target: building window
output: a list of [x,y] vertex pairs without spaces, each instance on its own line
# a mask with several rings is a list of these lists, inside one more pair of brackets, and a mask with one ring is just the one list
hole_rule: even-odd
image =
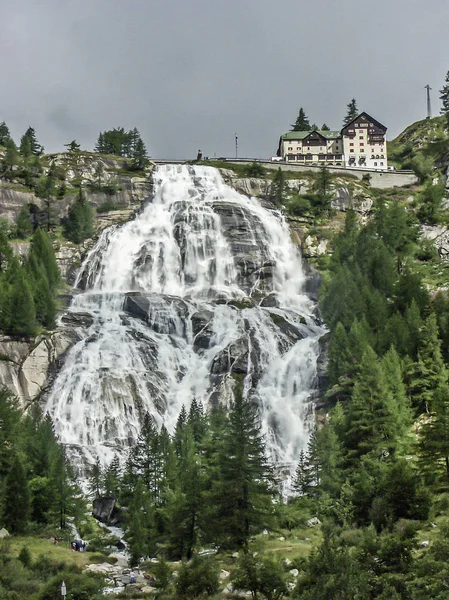
[[360,142],[360,145],[361,147],[365,145],[364,144],[363,142]]
[[350,146],[354,146],[354,143],[351,142],[349,145]]
[[382,162],[380,162],[380,166],[383,166],[384,163]]
[[313,158],[312,154],[306,154],[306,160],[312,160]]
[[290,151],[294,149],[292,147],[288,147],[289,152]]
[[350,153],[353,153],[354,151],[354,149],[350,149]]
[[374,166],[377,167],[377,162],[374,162]]
[[318,160],[325,160],[326,158],[327,157],[323,154],[319,154],[318,156]]

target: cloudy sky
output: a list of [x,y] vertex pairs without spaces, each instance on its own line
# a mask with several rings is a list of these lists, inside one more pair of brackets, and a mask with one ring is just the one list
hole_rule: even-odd
[[365,110],[389,127],[390,140],[411,122],[426,117],[425,84],[431,84],[434,115],[439,111],[438,91],[449,68],[449,2],[445,0],[318,0],[15,0],[0,0],[0,121],[5,120],[16,139],[32,124],[47,151],[59,150],[75,137],[85,149],[92,149],[99,131],[117,126],[139,129],[151,155],[160,158],[192,158],[200,147],[207,156],[234,156],[234,134],[239,134],[239,156],[267,157],[275,153],[279,135],[288,130],[302,105],[311,121],[339,129],[348,103],[355,96],[360,110]]

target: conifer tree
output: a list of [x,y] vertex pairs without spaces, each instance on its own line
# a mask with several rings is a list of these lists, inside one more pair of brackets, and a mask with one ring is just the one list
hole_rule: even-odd
[[354,119],[359,115],[356,100],[353,98],[347,106],[347,113],[345,117],[343,122],[343,126],[347,125]]
[[35,131],[33,127],[29,127],[21,138],[20,145],[20,152],[24,157],[28,157],[32,155],[36,155],[37,156],[43,153],[44,148],[38,143]]
[[272,471],[265,455],[265,446],[256,409],[243,395],[240,385],[235,391],[234,401],[231,407],[228,420],[224,425],[221,447],[218,452],[216,478],[212,484],[212,496],[214,504],[213,528],[224,545],[237,546],[246,546],[250,535],[259,532],[270,524],[273,512],[272,499],[273,495],[272,478]]
[[382,367],[385,374],[387,384],[392,396],[394,404],[394,410],[397,414],[398,429],[396,434],[398,438],[406,432],[412,420],[410,402],[407,396],[404,381],[401,363],[399,356],[393,345],[383,357],[381,361]]
[[11,283],[10,301],[11,305],[10,315],[10,319],[8,327],[10,333],[17,335],[32,336],[36,331],[36,315],[33,296],[29,285],[25,278],[21,268],[17,275]]
[[429,407],[429,413],[422,425],[419,434],[420,463],[421,471],[431,480],[435,480],[436,476],[443,472],[447,481],[445,485],[449,485],[449,385],[446,383],[441,383],[433,393]]
[[59,268],[57,264],[51,240],[47,232],[41,228],[38,228],[35,232],[32,238],[30,248],[30,257],[34,256],[38,264],[40,264],[46,275],[51,290],[54,291],[59,282],[60,278]]
[[191,405],[189,411],[187,422],[191,429],[195,443],[198,445],[200,444],[205,434],[206,421],[204,416],[203,407],[202,403],[197,401],[195,397],[192,400]]
[[294,484],[295,489],[301,496],[305,496],[309,494],[311,486],[312,481],[312,477],[310,471],[310,466],[308,462],[307,457],[304,451],[305,450],[301,450],[298,462],[295,473]]
[[26,239],[32,235],[33,231],[33,225],[31,221],[29,209],[27,205],[23,205],[16,219],[16,236],[22,239]]
[[420,338],[417,361],[412,364],[408,377],[408,390],[411,397],[412,405],[416,408],[418,412],[427,412],[430,408],[433,396],[436,390],[447,384],[448,377],[448,373],[443,360],[441,352],[441,342],[438,337],[438,331],[435,313],[431,313],[426,321]]
[[0,144],[1,146],[5,146],[7,141],[11,139],[10,137],[10,133],[9,129],[4,121],[3,121],[1,122],[0,123]]
[[153,556],[158,538],[155,525],[154,512],[151,502],[146,493],[143,481],[139,479],[137,482],[133,491],[132,501],[129,507],[129,515],[126,530],[129,547],[131,566],[136,566],[142,558]]
[[449,129],[449,70],[446,75],[445,81],[445,85],[443,87],[440,91],[440,99],[442,102],[441,114],[445,115],[446,119],[446,128]]
[[120,458],[115,454],[113,460],[104,472],[103,482],[104,492],[106,496],[111,496],[117,499],[119,494],[120,487],[121,471]]
[[383,452],[394,453],[396,441],[396,434],[398,427],[398,415],[395,409],[393,398],[387,383],[385,374],[373,350],[369,347],[362,356],[360,371],[356,379],[352,395],[352,399],[347,418],[347,427],[345,435],[345,444],[351,457],[359,457],[365,454],[373,453],[377,456],[381,456]]
[[94,498],[102,497],[103,489],[103,469],[102,469],[99,457],[97,455],[95,462],[91,466],[89,470],[89,491],[93,494]]
[[291,131],[308,131],[312,130],[310,125],[309,120],[305,114],[304,109],[301,107],[299,110],[298,116],[295,122],[291,127],[292,127]]
[[13,458],[9,471],[4,481],[3,504],[3,513],[2,520],[9,532],[14,534],[23,532],[26,528],[31,506],[30,503],[30,497],[25,469],[17,453]]
[[201,465],[200,457],[197,453],[195,440],[191,426],[187,424],[182,433],[182,454],[178,460],[178,475],[176,485],[167,507],[169,527],[168,531],[171,553],[178,558],[191,558],[198,539],[199,532],[204,521],[202,512],[204,504],[205,477]]
[[0,163],[2,175],[10,180],[12,178],[15,167],[19,165],[20,161],[19,153],[15,144],[12,139],[6,139],[4,144],[6,151]]
[[81,243],[86,239],[93,236],[94,230],[92,209],[84,194],[82,188],[80,188],[77,197],[69,208],[68,215],[64,227],[64,234],[66,238],[77,244]]
[[321,127],[321,131],[330,131],[330,129],[326,123],[324,123]]
[[148,164],[148,156],[147,152],[146,147],[143,141],[139,136],[133,148],[132,153],[132,158],[131,169],[138,171],[142,171]]
[[285,180],[285,175],[284,171],[279,167],[275,174],[271,185],[270,194],[271,198],[278,206],[282,206],[285,201],[286,197]]

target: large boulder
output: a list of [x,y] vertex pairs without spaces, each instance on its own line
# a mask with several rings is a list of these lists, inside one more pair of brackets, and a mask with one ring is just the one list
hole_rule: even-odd
[[112,518],[117,513],[116,504],[116,499],[113,497],[99,497],[94,499],[93,503],[92,512],[93,517],[101,522],[106,523],[111,523],[113,519],[115,523],[117,521]]

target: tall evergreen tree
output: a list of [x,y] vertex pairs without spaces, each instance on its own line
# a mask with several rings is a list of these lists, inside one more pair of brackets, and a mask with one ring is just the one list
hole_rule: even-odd
[[132,169],[138,171],[142,171],[148,164],[148,156],[147,152],[146,147],[142,139],[139,137],[135,144],[135,145],[132,151]]
[[5,479],[3,497],[3,511],[2,520],[10,533],[22,533],[26,528],[31,506],[30,501],[30,497],[25,469],[17,453],[13,458],[9,471]]
[[60,280],[59,268],[57,264],[51,240],[47,232],[41,228],[38,228],[35,232],[32,238],[30,248],[30,256],[34,256],[38,264],[40,264],[46,275],[51,290],[54,291]]
[[275,174],[271,185],[270,194],[271,198],[278,206],[282,206],[286,198],[285,173],[280,167]]
[[7,178],[12,178],[15,168],[20,164],[20,159],[18,151],[16,145],[12,139],[5,139],[4,144],[6,151],[1,161],[0,166],[2,175]]
[[243,395],[240,385],[235,392],[235,397],[229,413],[229,419],[224,425],[222,444],[217,457],[217,476],[212,485],[213,511],[213,528],[224,545],[237,546],[246,546],[250,536],[268,526],[272,520],[273,510],[272,500],[273,496],[272,471],[265,455],[265,445],[261,432],[259,417],[255,408]]
[[385,374],[373,350],[369,347],[362,356],[360,371],[356,379],[347,418],[347,429],[345,435],[345,442],[349,455],[355,458],[371,452],[380,457],[384,451],[388,453],[394,452],[396,443],[396,433],[398,429],[398,422],[399,418],[395,407],[392,395],[387,383]]
[[430,480],[435,480],[435,478],[443,472],[446,480],[446,485],[449,485],[449,385],[446,383],[441,383],[435,391],[432,396],[428,415],[422,424],[419,434],[420,464],[421,469]]
[[77,197],[69,208],[68,215],[64,225],[64,234],[66,238],[77,244],[81,243],[86,239],[93,236],[94,231],[93,218],[93,211],[81,187],[80,188]]
[[449,70],[446,75],[445,81],[445,85],[443,87],[440,91],[440,99],[442,102],[441,114],[445,115],[446,121],[446,128],[449,129]]
[[348,125],[351,121],[357,117],[359,113],[358,110],[356,100],[353,98],[347,106],[347,113],[344,119],[343,124],[344,126]]
[[292,128],[291,131],[309,131],[311,130],[311,126],[309,120],[306,115],[304,109],[301,107],[299,110],[298,116],[294,124],[291,125]]
[[33,225],[31,220],[30,213],[29,209],[27,205],[23,205],[16,219],[16,236],[22,239],[25,239],[31,236],[33,232]]
[[36,330],[36,314],[33,296],[29,283],[27,282],[21,269],[20,268],[17,274],[11,284],[11,293],[10,298],[11,306],[10,319],[8,327],[9,332],[14,335],[25,336],[31,336],[35,334]]
[[37,156],[42,154],[44,149],[38,142],[34,128],[29,127],[21,138],[20,145],[20,153],[26,158],[32,155],[36,155]]
[[6,142],[11,139],[10,137],[10,133],[9,129],[4,121],[0,123],[0,145],[4,147]]
[[433,396],[437,390],[446,384],[448,379],[448,373],[441,354],[441,342],[438,337],[438,328],[435,314],[432,312],[426,321],[420,338],[417,361],[412,364],[410,370],[408,377],[408,390],[414,407],[420,412],[427,412],[430,408]]
[[329,126],[325,123],[321,126],[321,130],[324,131],[330,131],[330,130]]

